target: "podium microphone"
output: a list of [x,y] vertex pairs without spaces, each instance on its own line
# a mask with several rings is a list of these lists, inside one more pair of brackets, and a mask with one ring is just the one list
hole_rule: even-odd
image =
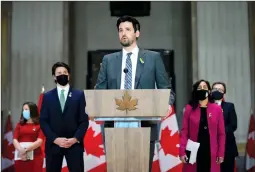
[[128,73],[128,69],[126,68],[124,68],[123,71],[125,74]]

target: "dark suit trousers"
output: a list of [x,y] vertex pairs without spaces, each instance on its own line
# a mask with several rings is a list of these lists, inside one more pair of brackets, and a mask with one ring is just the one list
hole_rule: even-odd
[[224,161],[221,165],[221,172],[234,172],[235,161],[235,157],[233,156],[226,156],[225,158],[224,156]]
[[60,153],[54,154],[46,153],[46,172],[61,172],[63,159],[65,155],[67,166],[69,170],[69,172],[84,172],[84,167],[83,150],[82,146],[78,145],[78,142],[71,147],[66,149],[62,147]]

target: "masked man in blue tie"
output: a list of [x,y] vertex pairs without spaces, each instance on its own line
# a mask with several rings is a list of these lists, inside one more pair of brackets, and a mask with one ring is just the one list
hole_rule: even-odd
[[61,172],[62,167],[63,157],[65,156],[67,163],[68,168],[70,172],[84,172],[84,163],[83,156],[84,148],[83,139],[89,124],[88,116],[85,112],[85,105],[86,105],[84,92],[79,90],[74,89],[69,85],[70,71],[70,67],[66,64],[62,62],[58,62],[52,66],[52,75],[54,79],[56,84],[56,88],[44,94],[40,115],[40,122],[41,128],[46,137],[45,151],[46,157],[46,172]]

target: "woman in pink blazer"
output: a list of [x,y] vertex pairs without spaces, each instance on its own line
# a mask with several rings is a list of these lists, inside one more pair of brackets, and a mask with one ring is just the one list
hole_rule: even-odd
[[[224,159],[225,143],[225,135],[224,120],[223,113],[221,108],[215,104],[211,103],[210,94],[211,88],[209,82],[204,80],[200,80],[194,84],[192,92],[191,99],[188,105],[186,105],[183,119],[182,123],[180,147],[180,158],[184,164],[183,168],[183,172],[220,172],[220,163],[222,163]],[[200,143],[200,146],[198,150],[197,155],[196,163],[193,165],[187,162],[186,147],[188,139]]]

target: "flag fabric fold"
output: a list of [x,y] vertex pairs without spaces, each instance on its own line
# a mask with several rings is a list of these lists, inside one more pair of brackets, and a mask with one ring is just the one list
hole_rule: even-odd
[[246,168],[247,172],[255,172],[255,119],[253,113],[250,117],[250,120],[248,133],[246,149]]
[[101,124],[98,122],[94,122],[96,121],[89,120],[89,125],[88,129],[84,138],[84,146],[85,150],[84,155],[84,163],[85,171],[88,172],[105,172],[107,171],[106,164],[105,147],[104,149],[103,137],[101,129]]
[[13,172],[15,171],[14,166],[14,155],[15,149],[13,143],[13,132],[11,120],[11,115],[9,114],[7,119],[4,132],[4,136],[2,144],[2,148],[1,163],[1,171],[4,172]]
[[[172,107],[172,111],[167,117],[162,120],[160,131],[160,140],[156,147],[157,147],[158,153],[154,154],[153,164],[152,166],[153,172],[158,172],[158,170],[161,172],[178,172],[182,171],[182,163],[179,158],[179,142],[180,142],[178,125],[175,111],[173,105]],[[158,166],[157,161],[157,157],[155,156],[158,156],[159,167],[156,166]]]

